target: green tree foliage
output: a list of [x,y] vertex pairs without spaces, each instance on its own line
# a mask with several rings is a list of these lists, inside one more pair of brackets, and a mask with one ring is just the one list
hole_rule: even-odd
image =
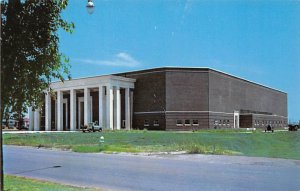
[[62,29],[71,34],[75,24],[63,20],[60,13],[67,7],[68,0],[27,0],[23,1],[19,0],[10,0],[6,1],[1,1],[1,28],[2,26],[1,35],[1,88],[2,94],[1,98],[2,106],[1,110],[2,114],[9,108],[9,112],[15,112],[19,113],[26,110],[26,106],[32,105],[36,107],[41,105],[41,93],[48,88],[53,79],[59,79],[63,81],[65,77],[70,77],[68,58],[59,51],[59,41],[58,30]]
[[[30,105],[37,107],[41,105],[41,92],[49,87],[52,79],[59,79],[63,81],[66,76],[70,77],[68,60],[59,50],[59,41],[58,30],[61,29],[71,33],[74,27],[74,23],[69,23],[63,20],[60,14],[67,6],[68,0],[1,0],[1,89],[0,93],[1,101],[0,118],[2,124],[2,118],[13,112],[21,116],[22,112],[26,110],[26,106]],[[0,124],[0,190],[3,190],[3,174],[2,129]]]

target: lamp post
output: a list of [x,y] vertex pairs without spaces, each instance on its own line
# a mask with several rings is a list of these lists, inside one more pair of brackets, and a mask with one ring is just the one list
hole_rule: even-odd
[[89,14],[93,14],[95,6],[94,5],[93,0],[88,0],[86,7],[87,11]]

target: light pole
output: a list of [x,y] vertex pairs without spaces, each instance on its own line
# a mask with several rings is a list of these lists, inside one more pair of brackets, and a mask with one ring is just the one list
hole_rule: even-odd
[[88,13],[91,14],[94,12],[94,8],[95,8],[93,1],[94,0],[88,0],[86,7]]

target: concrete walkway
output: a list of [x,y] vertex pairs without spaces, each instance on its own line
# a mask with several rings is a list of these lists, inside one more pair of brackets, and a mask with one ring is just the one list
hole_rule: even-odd
[[42,133],[67,133],[82,132],[80,131],[29,131],[13,130],[9,130],[7,131],[3,131],[2,134],[27,134]]

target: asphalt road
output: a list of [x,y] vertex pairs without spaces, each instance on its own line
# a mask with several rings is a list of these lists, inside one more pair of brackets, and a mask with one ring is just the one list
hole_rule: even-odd
[[154,191],[158,190],[165,191],[222,190],[247,190],[251,191],[256,190],[279,190],[300,191],[300,160],[291,160],[247,157],[225,156],[197,155],[171,155],[149,156],[138,156],[122,154],[83,154],[66,151],[47,150],[34,148],[10,146],[4,146],[4,173],[35,178],[80,186],[97,187],[109,190],[137,190]]

